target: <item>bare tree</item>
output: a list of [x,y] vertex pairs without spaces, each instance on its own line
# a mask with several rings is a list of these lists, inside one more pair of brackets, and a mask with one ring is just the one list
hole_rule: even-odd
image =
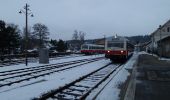
[[40,48],[44,46],[44,44],[49,38],[48,39],[49,32],[48,27],[46,25],[39,23],[35,24],[34,23],[33,29],[34,29],[33,33],[36,38],[39,39]]
[[85,33],[81,31],[79,33],[79,39],[82,45],[84,43],[85,35]]
[[78,40],[79,36],[78,38],[78,31],[76,29],[73,34],[72,40],[73,39],[74,40]]

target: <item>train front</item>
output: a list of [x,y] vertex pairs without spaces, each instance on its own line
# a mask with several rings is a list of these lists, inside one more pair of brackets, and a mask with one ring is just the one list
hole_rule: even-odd
[[128,54],[127,45],[127,41],[123,40],[111,40],[113,41],[108,41],[106,42],[106,46],[105,51],[106,49],[105,53],[105,57],[111,59],[112,61],[121,60],[122,60],[122,61],[127,59]]

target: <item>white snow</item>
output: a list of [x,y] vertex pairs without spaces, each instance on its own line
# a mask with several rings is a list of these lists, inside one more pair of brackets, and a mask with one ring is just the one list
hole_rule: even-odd
[[[26,81],[19,83],[13,84],[10,86],[6,86],[1,88],[0,91],[0,98],[3,100],[29,100],[32,98],[40,96],[43,93],[45,93],[49,91],[61,87],[59,86],[64,86],[64,85],[73,81],[78,78],[91,72],[103,66],[104,65],[108,64],[111,61],[107,60],[101,60],[99,61],[84,65],[74,68],[60,72],[59,72],[42,77],[41,77],[34,79],[29,80],[31,81]],[[67,59],[64,59],[57,61],[58,60],[50,62],[51,64],[53,63],[69,61],[78,59],[78,60],[86,58],[91,58],[100,57],[98,56],[87,56],[83,57],[79,57]],[[32,67],[33,65],[30,64],[30,67]],[[39,65],[39,64],[35,64],[34,67],[35,65]],[[99,55],[102,56],[104,55]],[[18,68],[20,67],[15,67]],[[11,67],[10,69],[12,69]]]
[[[70,58],[62,59],[57,59],[56,57],[56,60],[51,60],[50,59],[49,64],[39,64],[38,62],[34,63],[32,62],[27,64],[29,65],[27,67],[25,64],[13,65],[12,65],[4,67],[0,67],[0,71],[5,71],[18,69],[32,67],[46,65],[60,63],[69,61],[78,60],[90,58],[93,58],[102,56],[104,55],[99,55],[95,56],[97,55],[93,55],[91,56],[78,56],[74,57],[74,56]],[[62,58],[64,58],[63,56]]]
[[[125,82],[127,78],[130,74],[127,70],[128,69],[132,69],[134,64],[136,63],[137,59],[137,58],[139,54],[136,52],[125,65],[121,67],[112,74],[107,81],[106,81],[94,91],[87,97],[87,100],[91,100],[97,95],[96,99],[97,100],[119,100],[120,89],[117,87],[121,84]],[[97,94],[99,95],[96,94],[100,91],[100,93],[101,94]],[[103,88],[104,88],[101,92],[100,90]]]
[[[89,73],[111,62],[109,61],[111,60],[105,59],[103,60],[99,60],[99,61],[84,65],[74,68],[48,75],[34,79],[28,80],[30,81],[25,81],[20,83],[12,84],[11,86],[7,86],[0,88],[0,96],[1,100],[29,100],[35,97],[38,97],[45,93],[46,93],[51,90],[56,89],[69,83],[80,77]],[[141,53],[135,53],[125,65],[121,67],[112,74],[107,81],[103,83],[88,96],[87,100],[91,100],[96,94],[101,89],[104,87],[104,88],[97,97],[96,99],[99,100],[118,100],[119,98],[120,89],[118,87],[121,83],[125,82],[127,78],[130,74],[127,70],[128,69],[132,69],[134,64],[136,63],[138,55],[143,53],[139,52]],[[39,66],[43,64],[33,63],[29,63],[29,66],[25,66],[24,64],[17,65],[5,67],[0,68],[0,71],[4,71],[16,69],[31,67]],[[104,55],[100,55],[98,56],[84,56],[71,58],[55,60],[50,61],[50,64],[60,63],[63,62],[77,60],[89,58],[93,58],[102,56]]]

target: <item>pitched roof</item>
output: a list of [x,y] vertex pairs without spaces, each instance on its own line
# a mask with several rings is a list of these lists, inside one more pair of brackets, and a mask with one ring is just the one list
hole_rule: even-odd
[[[170,20],[167,21],[167,22],[160,27],[159,28],[161,29],[167,25],[169,22],[170,24]],[[157,29],[152,33],[149,35],[153,35],[157,32],[158,32],[159,29]]]

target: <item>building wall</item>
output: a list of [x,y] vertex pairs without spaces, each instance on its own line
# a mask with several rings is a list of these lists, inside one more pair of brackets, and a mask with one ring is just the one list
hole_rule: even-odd
[[154,33],[151,34],[151,41],[152,41],[150,46],[151,50],[151,51],[156,52],[158,52],[158,47],[159,49],[158,45],[158,41],[163,39],[169,36],[170,36],[170,20],[162,26],[161,29],[157,29]]
[[162,40],[162,41],[158,43],[158,54],[164,57],[170,57],[170,37],[166,38],[168,39]]

